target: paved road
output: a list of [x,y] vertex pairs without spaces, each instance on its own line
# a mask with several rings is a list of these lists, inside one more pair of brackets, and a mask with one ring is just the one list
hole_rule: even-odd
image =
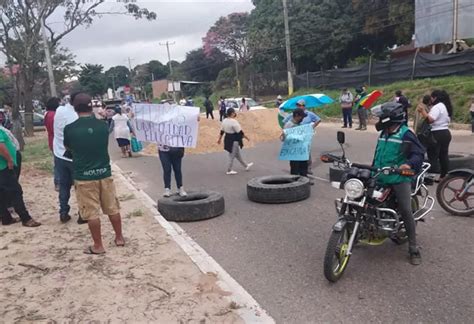
[[[246,183],[251,177],[289,172],[287,163],[277,161],[279,145],[272,141],[244,151],[244,159],[255,162],[255,167],[249,172],[242,172],[235,176],[225,176],[226,153],[186,156],[184,162],[184,178],[187,189],[206,188],[224,193],[226,201],[226,212],[223,216],[202,222],[180,225],[213,257],[280,323],[334,322],[450,322],[454,323],[471,322],[474,315],[474,242],[474,219],[447,216],[438,206],[418,228],[418,240],[422,248],[423,264],[417,268],[408,264],[406,246],[395,246],[390,241],[379,247],[357,246],[343,278],[336,284],[329,284],[323,276],[322,264],[326,245],[335,216],[333,201],[342,194],[323,181],[317,181],[310,199],[299,203],[283,205],[265,205],[249,202],[246,197]],[[160,163],[150,156],[131,159],[117,159],[118,166],[131,172],[138,184],[154,199],[162,192]],[[375,132],[360,133],[352,130],[345,133],[349,147],[347,152],[352,161],[370,162],[376,139]],[[313,144],[313,154],[316,158],[320,152],[337,148],[335,137],[337,129],[321,126]],[[450,151],[474,152],[474,139],[468,135],[455,137]],[[327,178],[328,166],[317,163],[314,173],[320,177]]]

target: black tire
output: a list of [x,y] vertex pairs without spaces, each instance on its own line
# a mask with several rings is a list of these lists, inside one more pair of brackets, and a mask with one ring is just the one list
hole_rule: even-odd
[[[449,186],[450,183],[458,180],[462,181],[464,178],[464,182],[468,180],[469,176],[466,174],[465,176],[458,174],[448,174],[438,185],[436,193],[437,200],[440,205],[444,210],[453,215],[460,216],[474,216],[474,206],[469,206],[472,208],[466,209],[459,209],[457,208],[447,201],[448,198],[446,194],[448,192],[452,192],[454,197],[454,192]],[[469,192],[472,193],[472,187]],[[454,188],[455,189],[459,189],[462,187]]]
[[[390,238],[395,244],[400,245],[404,244],[408,242],[408,238],[405,227],[401,230],[396,234],[392,236],[390,236]],[[412,211],[413,213],[419,209],[419,201],[417,196],[413,196],[412,198],[411,196]]]
[[309,178],[291,175],[282,175],[280,176],[269,176],[254,178],[249,181],[247,185],[247,195],[249,200],[260,203],[276,204],[296,202],[306,199],[311,195],[311,190]]
[[343,174],[347,171],[347,169],[338,167],[331,165],[329,168],[329,178],[330,182],[340,182]]
[[[350,254],[341,258],[341,254],[345,254],[345,251],[347,251],[348,243],[351,235],[347,223],[340,232],[333,231],[328,242],[324,260],[324,274],[327,280],[331,282],[337,282],[342,276],[346,268],[350,258]],[[337,264],[334,264],[336,260]]]
[[187,222],[198,221],[213,218],[222,215],[225,210],[225,203],[224,198],[221,193],[210,191],[203,191],[199,192],[190,192],[187,197],[181,197],[177,195],[172,196],[169,198],[163,198],[158,200],[158,210],[165,219],[169,221],[182,222]]
[[451,153],[453,154],[449,154],[449,171],[457,169],[474,169],[474,155],[472,154],[460,153]]

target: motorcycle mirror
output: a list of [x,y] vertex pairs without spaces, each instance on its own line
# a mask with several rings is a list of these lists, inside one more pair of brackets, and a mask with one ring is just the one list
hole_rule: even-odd
[[342,145],[343,144],[345,143],[345,133],[341,131],[338,131],[337,134],[337,139],[338,143]]
[[406,157],[408,157],[410,155],[412,148],[412,143],[410,142],[404,141],[401,146],[402,154]]

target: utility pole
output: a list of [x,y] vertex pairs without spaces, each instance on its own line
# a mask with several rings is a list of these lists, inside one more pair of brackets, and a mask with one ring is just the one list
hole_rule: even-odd
[[130,78],[132,75],[132,69],[131,62],[133,59],[129,57],[128,58],[128,62],[130,74]]
[[287,62],[288,84],[288,95],[292,95],[294,91],[293,80],[293,75],[292,71],[293,69],[292,65],[291,50],[290,35],[289,26],[288,9],[287,4],[287,0],[282,0],[283,2],[284,16],[285,36],[286,52],[287,58]]
[[239,73],[238,60],[237,55],[236,53],[234,57],[235,63],[236,76],[237,84],[237,90],[239,96],[241,93],[241,86],[239,77]]
[[450,51],[453,51],[455,54],[457,51],[457,44],[458,30],[459,10],[459,0],[454,0],[453,3],[454,8],[453,9],[453,13],[454,17],[453,22],[453,49]]
[[175,102],[175,103],[177,102],[176,95],[173,70],[171,60],[171,58],[169,46],[175,44],[175,42],[170,43],[168,40],[166,43],[158,43],[162,46],[166,46],[167,50],[168,57],[168,61],[171,79],[173,92],[173,99]]
[[[51,96],[53,97],[57,97],[57,93],[56,89],[55,80],[52,63],[50,50],[46,32],[45,23],[45,18],[43,15],[41,18],[42,37],[43,39],[43,44],[48,73],[48,75],[50,87]],[[44,0],[42,1],[44,7],[46,5],[45,4]]]
[[113,96],[115,100],[116,85],[115,87],[115,74],[112,73],[111,77],[112,77],[113,92]]

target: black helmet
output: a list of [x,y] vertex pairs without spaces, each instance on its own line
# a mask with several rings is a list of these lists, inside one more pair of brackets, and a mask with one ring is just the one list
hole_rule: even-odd
[[378,117],[380,121],[376,125],[377,130],[382,130],[387,128],[395,124],[400,124],[404,123],[406,118],[403,106],[399,103],[395,102],[388,102],[381,105],[376,106],[371,109],[372,114]]

